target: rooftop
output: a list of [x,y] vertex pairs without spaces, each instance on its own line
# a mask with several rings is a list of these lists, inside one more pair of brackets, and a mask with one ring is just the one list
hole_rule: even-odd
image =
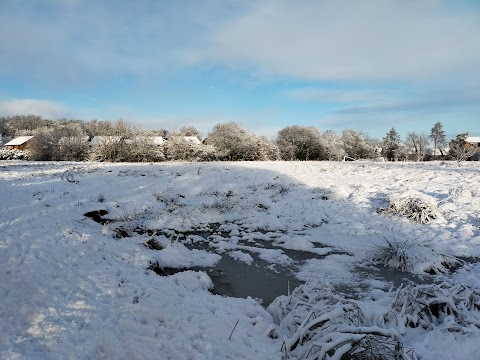
[[19,146],[24,144],[28,141],[34,137],[32,136],[21,136],[19,137],[18,137],[5,144],[5,146]]

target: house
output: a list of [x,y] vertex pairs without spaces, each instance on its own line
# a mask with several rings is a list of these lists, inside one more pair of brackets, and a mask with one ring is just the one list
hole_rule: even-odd
[[467,137],[465,140],[465,142],[471,144],[477,148],[477,152],[473,156],[469,158],[469,160],[478,161],[480,161],[480,137]]
[[[163,137],[159,136],[138,136],[134,139],[124,139],[125,143],[130,144],[137,142],[140,143],[146,143],[150,145],[157,146],[163,145],[164,141]],[[117,144],[122,141],[122,137],[118,136],[94,136],[90,143],[92,146],[109,145]]]
[[196,145],[200,145],[203,143],[197,138],[199,137],[193,136],[183,136],[183,139],[188,143]]
[[93,146],[102,146],[114,144],[118,143],[122,140],[120,136],[96,136],[91,139],[90,144]]
[[475,145],[476,147],[480,147],[480,137],[467,137],[465,140],[465,142]]
[[15,150],[13,149],[20,150],[26,150],[30,144],[29,144],[32,138],[33,140],[33,136],[21,136],[16,138],[5,144],[5,147],[10,150]]
[[80,144],[87,143],[89,140],[89,136],[85,136],[87,135],[83,136],[78,136],[62,137],[59,139],[58,144],[60,146],[68,146],[74,144]]
[[152,145],[159,146],[164,144],[164,140],[162,136],[140,136],[142,137],[137,137],[138,140],[144,141]]
[[428,155],[432,160],[435,159],[439,159],[443,158],[448,155],[450,150],[448,146],[434,149],[433,147],[429,146],[428,146],[426,151],[426,155]]

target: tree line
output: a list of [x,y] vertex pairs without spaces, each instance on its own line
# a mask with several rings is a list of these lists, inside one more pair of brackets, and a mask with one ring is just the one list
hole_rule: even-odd
[[[317,127],[294,125],[280,129],[274,141],[256,134],[234,122],[216,124],[204,140],[196,127],[189,126],[170,132],[164,129],[148,131],[122,120],[88,121],[66,119],[50,120],[34,115],[20,115],[8,117],[0,117],[0,133],[4,141],[18,136],[33,135],[27,157],[32,160],[105,161],[117,162],[168,161],[253,161],[276,160],[331,160],[379,158],[391,161],[408,160],[420,161],[435,158],[444,158],[454,155],[443,150],[447,142],[441,123],[437,122],[431,130],[430,134],[409,132],[404,143],[393,127],[382,140],[371,138],[366,134],[355,130],[346,130],[339,134],[329,130],[322,132]],[[466,134],[460,134],[450,148],[459,153],[462,148],[466,148]],[[186,137],[195,137],[203,141],[201,144],[189,141]],[[26,154],[16,152],[13,157],[25,158]],[[433,143],[434,151],[430,151],[429,142]],[[163,141],[154,141],[160,137]]]

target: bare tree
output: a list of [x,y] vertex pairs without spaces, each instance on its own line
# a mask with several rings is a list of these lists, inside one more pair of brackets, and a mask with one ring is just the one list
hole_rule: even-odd
[[88,138],[79,125],[72,124],[62,125],[56,122],[55,126],[40,128],[29,133],[35,136],[31,141],[30,150],[32,160],[52,161],[60,161],[64,160],[71,161],[82,161],[86,159],[88,155]]
[[54,121],[44,119],[40,116],[36,115],[30,115],[16,115],[8,118],[8,126],[12,135],[19,136],[15,134],[19,131],[26,131],[31,132],[38,129],[48,127],[54,124]]
[[406,142],[410,149],[410,151],[414,156],[414,161],[422,161],[427,154],[428,148],[427,150],[428,143],[429,145],[428,137],[425,133],[407,132]]
[[276,143],[279,147],[282,159],[287,160],[321,160],[324,156],[324,149],[320,131],[314,127],[309,127],[294,125],[285,128],[279,131],[277,136]]
[[35,137],[30,141],[29,149],[30,153],[30,159],[38,161],[49,161],[54,160],[55,147],[60,137],[55,134],[55,130],[52,128],[42,128],[32,132],[27,132]]
[[449,145],[450,149],[450,154],[457,162],[458,166],[460,166],[462,161],[466,160],[476,154],[479,149],[474,145],[466,142],[466,138],[468,137],[468,133],[461,133],[456,136],[456,138],[451,141]]
[[84,161],[88,156],[89,146],[87,134],[79,126],[72,123],[59,128],[56,132],[54,139],[58,140],[54,149],[53,156],[55,160],[80,161]]

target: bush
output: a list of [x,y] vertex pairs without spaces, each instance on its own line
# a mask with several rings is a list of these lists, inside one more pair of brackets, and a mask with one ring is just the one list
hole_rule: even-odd
[[378,213],[384,213],[404,217],[418,223],[425,224],[432,222],[433,220],[440,219],[442,216],[437,207],[435,199],[429,196],[422,194],[408,193],[400,196],[392,196],[388,197],[389,205],[387,209],[378,209]]
[[412,241],[399,242],[394,239],[390,240],[384,237],[385,244],[377,247],[372,259],[373,263],[383,265],[384,267],[415,274],[423,274],[425,273],[432,274],[448,273],[449,270],[462,263],[462,261],[453,256],[444,255],[438,253],[429,247]]
[[320,132],[317,128],[295,125],[283,129],[278,132],[278,136],[276,142],[281,154],[281,158],[284,160],[321,160],[325,157],[324,150],[324,144]]
[[24,150],[24,151],[20,150],[12,149],[14,150],[6,149],[0,149],[0,160],[28,160],[30,156],[30,152],[28,150]]
[[217,155],[215,147],[211,145],[204,145],[194,144],[185,140],[183,136],[170,136],[168,141],[164,145],[165,156],[167,160],[176,161],[196,161],[200,162],[205,161],[213,161],[217,160]]
[[257,136],[236,123],[230,122],[231,123],[219,124],[216,125],[205,141],[206,143],[215,147],[217,151],[218,160],[235,161],[278,160],[278,151],[275,144],[271,143],[268,139]]

